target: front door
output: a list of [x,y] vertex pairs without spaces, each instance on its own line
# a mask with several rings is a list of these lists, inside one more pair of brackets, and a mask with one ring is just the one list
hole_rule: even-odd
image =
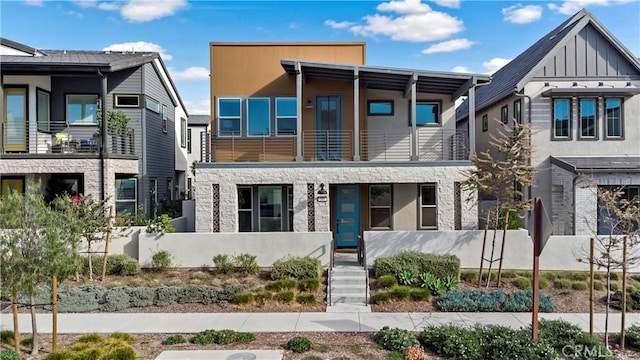
[[316,99],[317,110],[316,111],[316,127],[317,131],[316,142],[316,156],[317,160],[341,160],[342,137],[341,134],[342,127],[341,108],[341,96],[318,96]]
[[1,194],[4,199],[8,196],[11,191],[16,191],[20,193],[25,193],[25,182],[24,177],[3,177],[0,181],[0,188]]
[[359,185],[338,185],[336,188],[336,226],[335,231],[336,247],[356,247],[358,238],[360,231],[360,220]]
[[4,87],[4,97],[3,101],[4,105],[3,122],[3,146],[6,151],[13,152],[25,152],[27,148],[26,136],[27,132],[27,88],[21,88]]

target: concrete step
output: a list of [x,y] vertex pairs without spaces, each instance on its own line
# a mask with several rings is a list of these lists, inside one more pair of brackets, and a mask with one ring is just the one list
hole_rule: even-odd
[[346,295],[334,296],[332,294],[332,303],[335,304],[341,303],[345,304],[360,305],[365,305],[368,303],[365,295],[359,296]]
[[357,287],[361,287],[363,288],[367,286],[366,281],[366,279],[352,278],[340,278],[338,279],[332,279],[331,283],[332,287],[333,285],[348,286]]
[[336,303],[331,306],[327,306],[326,312],[339,313],[354,313],[367,312],[371,312],[371,307],[368,305],[344,304],[346,303]]
[[336,285],[332,284],[331,289],[331,293],[333,297],[333,294],[366,294],[366,288],[361,286],[353,287],[355,286],[345,285]]
[[357,276],[366,277],[366,273],[365,270],[351,269],[334,269],[331,271],[331,275],[336,276]]

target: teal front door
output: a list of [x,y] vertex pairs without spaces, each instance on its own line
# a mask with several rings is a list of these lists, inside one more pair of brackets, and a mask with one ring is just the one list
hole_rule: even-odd
[[358,185],[338,185],[336,188],[336,226],[335,231],[336,247],[340,248],[347,247],[356,247],[360,230],[360,212],[359,189]]

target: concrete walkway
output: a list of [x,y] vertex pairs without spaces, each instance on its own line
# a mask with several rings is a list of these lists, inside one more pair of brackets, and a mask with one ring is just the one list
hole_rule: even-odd
[[[70,313],[62,313],[58,315],[58,332],[62,334],[101,333],[123,332],[132,333],[194,333],[207,329],[227,329],[250,332],[317,332],[325,331],[340,332],[374,332],[385,326],[396,327],[414,331],[418,331],[429,325],[454,324],[464,326],[471,326],[477,323],[486,324],[496,324],[516,328],[528,326],[531,321],[531,313],[444,313],[440,312],[424,313],[377,313],[355,312],[337,313],[315,312],[294,313],[86,313],[82,314]],[[575,313],[540,314],[540,319],[562,319],[579,326],[587,332],[589,327],[589,314]],[[52,316],[48,314],[37,314],[38,329],[39,333],[52,333]],[[19,314],[19,325],[21,332],[31,332],[30,314]],[[12,329],[12,314],[3,312],[0,316],[0,330]],[[609,319],[609,328],[613,333],[620,330],[620,313],[612,313]],[[595,314],[594,332],[604,332],[604,314]],[[640,323],[640,313],[627,314],[626,326]]]

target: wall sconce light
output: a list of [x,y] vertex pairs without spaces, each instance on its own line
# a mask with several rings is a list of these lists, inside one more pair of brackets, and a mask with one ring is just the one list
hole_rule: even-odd
[[311,100],[312,99],[307,99],[307,102],[306,102],[304,107],[307,109],[311,109],[315,107],[314,106]]
[[323,183],[321,183],[319,187],[319,189],[317,193],[317,200],[320,202],[326,202],[327,200],[327,192],[325,188],[325,184]]
[[603,83],[605,82],[598,82],[598,87],[603,87],[605,86],[613,88],[615,87],[613,85],[605,84]]
[[549,82],[545,82],[544,85],[546,87],[551,87],[558,88],[558,86],[556,85],[550,84]]
[[586,85],[582,85],[577,82],[573,82],[572,87],[582,87],[586,88],[587,87]]

